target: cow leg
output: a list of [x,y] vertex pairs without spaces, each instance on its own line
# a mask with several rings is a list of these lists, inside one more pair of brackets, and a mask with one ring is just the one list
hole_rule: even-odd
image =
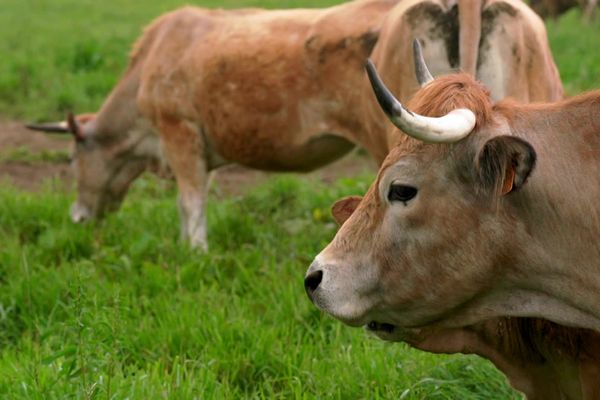
[[595,10],[598,4],[598,0],[588,0],[585,2],[584,13],[584,17],[587,22],[591,22],[593,19],[593,15],[594,17]]
[[181,220],[181,228],[182,238],[189,241],[192,246],[204,250],[208,248],[206,227],[205,202],[210,176],[204,154],[204,144],[201,136],[192,124],[183,121],[161,120],[158,125],[160,130],[162,147],[177,182],[179,193],[178,201]]
[[181,220],[181,236],[184,240],[188,240],[192,246],[206,251],[208,247],[205,208],[205,204],[207,193],[213,174],[208,172],[200,194],[194,190],[184,190],[180,184],[179,189],[180,193],[178,197],[178,203]]
[[204,250],[208,250],[206,227],[205,204],[206,190],[204,189],[200,192],[182,190],[180,185],[180,194],[178,200],[181,222],[181,235],[184,240],[188,240],[192,246]]

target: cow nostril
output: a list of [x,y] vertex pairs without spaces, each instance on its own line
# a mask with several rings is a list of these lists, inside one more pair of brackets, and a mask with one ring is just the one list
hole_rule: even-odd
[[318,270],[310,273],[306,276],[304,282],[305,288],[310,294],[310,292],[314,292],[318,287],[322,280],[323,274],[322,270]]

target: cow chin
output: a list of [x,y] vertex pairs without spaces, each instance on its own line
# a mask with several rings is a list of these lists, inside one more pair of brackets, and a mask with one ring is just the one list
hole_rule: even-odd
[[360,327],[367,324],[369,320],[367,315],[368,307],[356,307],[356,305],[346,303],[340,304],[328,304],[324,307],[320,306],[317,301],[315,303],[318,307],[340,321],[349,326],[354,327]]
[[318,308],[337,319],[346,324],[353,327],[359,327],[364,325],[368,322],[367,313],[369,308],[357,306],[355,301],[351,301],[344,296],[340,296],[340,291],[335,289],[331,290],[321,288],[309,296],[312,301]]

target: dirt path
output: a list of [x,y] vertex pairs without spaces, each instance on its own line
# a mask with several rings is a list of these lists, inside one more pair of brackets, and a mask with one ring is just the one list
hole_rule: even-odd
[[[73,175],[67,159],[71,151],[72,142],[70,137],[59,135],[49,135],[27,130],[20,122],[0,120],[0,184],[10,183],[20,189],[33,191],[39,189],[44,183],[54,179],[65,184],[68,189],[73,183]],[[212,187],[218,187],[220,193],[231,195],[242,193],[251,186],[264,181],[274,174],[248,169],[234,164],[220,169],[216,171]],[[350,177],[368,171],[375,171],[375,163],[367,156],[358,151],[353,153],[336,162],[314,172],[304,175],[326,182],[330,182],[343,177]]]

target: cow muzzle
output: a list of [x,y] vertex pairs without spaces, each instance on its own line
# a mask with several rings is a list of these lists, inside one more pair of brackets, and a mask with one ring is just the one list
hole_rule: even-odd
[[82,223],[92,218],[92,214],[90,210],[85,206],[81,205],[78,201],[72,204],[70,211],[71,220],[75,223]]
[[342,267],[336,263],[330,262],[325,262],[318,256],[309,268],[305,276],[304,285],[307,294],[311,301],[320,309],[350,326],[360,326],[367,323],[367,314],[373,303],[371,296],[363,296],[366,286],[370,286],[372,282],[359,279],[355,281],[351,277],[355,276],[352,272],[352,266]]

